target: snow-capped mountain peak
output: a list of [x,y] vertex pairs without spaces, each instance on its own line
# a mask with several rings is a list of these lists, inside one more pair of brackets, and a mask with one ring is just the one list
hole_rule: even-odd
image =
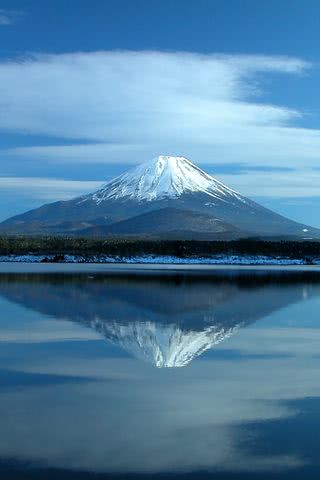
[[189,160],[181,156],[168,156],[160,155],[151,161],[142,164],[132,169],[103,186],[101,189],[88,197],[98,204],[106,200],[126,198],[141,201],[147,201],[158,200],[166,198],[176,198],[185,193],[200,192],[205,193],[220,200],[228,199],[236,197],[239,200],[244,201],[243,197],[208,174],[195,165]]
[[95,192],[69,200],[51,203],[8,219],[0,224],[1,233],[20,234],[68,234],[86,236],[133,236],[146,238],[208,240],[231,240],[250,237],[261,238],[320,239],[320,231],[307,225],[294,222],[262,206],[239,194],[199,168],[185,157],[160,155],[152,161],[139,165],[111,181]]

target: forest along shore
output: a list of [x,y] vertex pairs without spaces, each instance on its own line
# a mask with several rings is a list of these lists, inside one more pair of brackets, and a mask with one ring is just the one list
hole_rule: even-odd
[[135,263],[224,264],[241,264],[245,265],[256,264],[278,264],[315,265],[320,264],[320,242],[310,241],[280,240],[267,240],[248,239],[229,241],[159,240],[143,238],[114,238],[110,239],[100,238],[59,237],[45,236],[39,237],[17,236],[2,236],[0,240],[0,261],[56,263]]

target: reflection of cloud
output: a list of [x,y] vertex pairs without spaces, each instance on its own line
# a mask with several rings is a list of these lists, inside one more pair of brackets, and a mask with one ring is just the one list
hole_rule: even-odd
[[[77,376],[99,379],[99,383],[63,385],[43,388],[28,388],[23,392],[8,392],[0,397],[1,425],[0,456],[44,461],[51,466],[117,472],[191,471],[195,469],[228,469],[248,471],[293,468],[303,464],[303,459],[289,452],[281,455],[254,455],[254,445],[259,439],[254,438],[250,449],[242,450],[241,445],[248,423],[280,419],[297,414],[293,408],[285,405],[287,401],[320,396],[319,371],[315,368],[313,356],[319,349],[320,331],[299,329],[302,335],[278,327],[266,338],[267,329],[253,329],[247,328],[230,340],[229,345],[240,352],[240,357],[235,360],[209,360],[196,362],[187,369],[154,370],[142,363],[126,359],[64,359],[61,353],[46,359],[40,366],[37,359],[23,359],[25,371],[58,375]],[[246,359],[246,354],[258,351],[264,358]],[[272,351],[290,356],[271,356]]]
[[32,344],[34,345],[39,343],[81,341],[99,339],[99,335],[92,330],[82,328],[75,324],[63,319],[59,320],[59,328],[57,328],[57,323],[55,319],[49,317],[44,318],[31,310],[27,311],[16,304],[12,304],[1,298],[0,309],[2,313],[0,325],[0,350],[6,344],[22,344]]
[[50,329],[38,330],[20,330],[18,331],[12,330],[5,332],[1,331],[0,346],[1,343],[28,344],[32,344],[48,342],[53,342],[94,340],[98,339],[98,334],[96,334],[92,331],[86,330],[68,325],[69,328],[64,331],[62,326],[62,331],[56,329],[56,324],[52,324]]
[[[254,282],[230,280],[171,282],[150,277],[137,279],[103,277],[99,280],[73,277],[63,279],[25,276],[5,278],[1,284],[1,295],[15,302],[1,307],[11,318],[24,306],[50,316],[38,316],[22,325],[23,334],[10,328],[11,321],[1,326],[0,336],[11,337],[12,344],[4,344],[7,370],[46,375],[46,384],[41,386],[29,385],[18,391],[8,389],[0,395],[0,457],[39,462],[55,467],[122,473],[133,472],[191,472],[199,470],[265,471],[300,468],[308,461],[295,449],[277,454],[277,445],[266,454],[256,451],[264,427],[251,429],[252,425],[294,417],[299,411],[299,401],[309,397],[320,398],[319,369],[315,359],[319,352],[320,332],[312,318],[319,299],[317,284],[294,282],[294,275],[282,283],[280,275],[271,282],[260,273]],[[203,361],[195,361],[185,369],[155,369],[140,361],[114,356],[115,349],[105,342],[105,356],[97,354],[92,341],[88,351],[81,342],[72,344],[52,342],[43,355],[35,354],[33,344],[13,344],[15,331],[18,343],[27,334],[33,339],[54,340],[54,328],[58,329],[61,340],[91,336],[91,330],[82,327],[105,311],[105,324],[120,319],[118,326],[130,327],[129,316],[158,319],[158,324],[169,326],[174,318],[180,319],[180,329],[186,331],[186,323],[196,325],[208,311],[215,311],[215,317],[230,324],[236,318],[252,319],[268,317],[255,327],[243,329],[203,357]],[[80,380],[58,384],[54,380],[63,377]],[[288,305],[287,310],[279,318],[279,308]],[[301,319],[309,318],[308,328],[301,324]],[[65,321],[67,317],[79,322],[81,326]],[[313,297],[303,302],[305,291]],[[252,438],[247,431],[255,432]]]

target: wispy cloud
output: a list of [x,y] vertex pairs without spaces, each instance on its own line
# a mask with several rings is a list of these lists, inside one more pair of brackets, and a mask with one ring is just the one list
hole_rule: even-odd
[[300,169],[302,170],[282,171],[273,172],[269,171],[248,171],[240,174],[226,174],[220,175],[220,179],[229,185],[234,187],[241,192],[245,192],[247,196],[252,197],[312,197],[320,197],[320,172],[316,172],[306,169]]
[[0,26],[3,26],[10,25],[16,22],[19,17],[21,17],[22,14],[23,16],[23,12],[19,11],[9,10],[0,9]]
[[[261,73],[302,73],[309,65],[301,60],[283,57],[202,55],[187,53],[135,52],[100,52],[57,55],[42,55],[23,61],[0,64],[0,86],[3,93],[0,106],[6,109],[6,115],[0,118],[0,128],[18,132],[25,132],[116,144],[124,148],[123,155],[128,157],[128,145],[143,145],[146,150],[157,150],[161,148],[184,151],[206,148],[206,160],[213,156],[215,149],[224,147],[226,157],[231,148],[240,148],[242,156],[260,142],[281,146],[296,135],[311,135],[312,132],[297,132],[287,126],[299,116],[299,112],[286,107],[258,102],[256,74]],[[108,155],[105,161],[113,161],[112,156]],[[281,140],[283,133],[286,138]]]
[[101,182],[89,181],[64,180],[51,178],[29,177],[0,177],[0,189],[3,194],[6,191],[23,191],[23,193],[31,198],[45,201],[66,200],[90,191],[95,190],[101,185]]
[[[284,56],[203,55],[192,53],[183,53],[111,51],[104,52],[51,55],[37,55],[23,60],[0,63],[0,108],[7,113],[0,117],[0,130],[50,136],[68,139],[69,146],[36,146],[12,149],[0,152],[8,158],[12,156],[50,162],[117,163],[133,164],[149,159],[160,153],[181,154],[203,164],[240,163],[247,166],[253,180],[255,173],[249,170],[253,166],[265,165],[294,169],[311,179],[311,168],[320,164],[320,131],[299,127],[299,121],[303,115],[299,110],[264,102],[263,94],[263,79],[271,74],[302,75],[312,66],[303,60]],[[78,145],[69,145],[73,138]],[[235,188],[241,188],[240,183],[235,182]]]

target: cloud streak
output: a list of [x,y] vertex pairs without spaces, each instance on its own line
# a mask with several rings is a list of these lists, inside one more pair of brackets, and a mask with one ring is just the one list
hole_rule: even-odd
[[[127,145],[142,145],[148,150],[156,151],[161,147],[186,150],[190,147],[207,146],[206,160],[211,149],[221,146],[242,146],[242,150],[249,149],[253,132],[256,143],[264,137],[266,141],[273,140],[279,144],[279,131],[293,138],[298,134],[295,130],[282,129],[299,116],[299,112],[285,107],[257,102],[259,90],[256,75],[271,73],[303,73],[309,65],[301,60],[281,57],[201,55],[188,53],[135,52],[99,52],[56,55],[41,55],[19,62],[4,63],[0,65],[0,86],[3,93],[0,106],[6,110],[6,115],[0,119],[0,128],[11,131],[54,136],[115,144],[124,148],[123,154],[128,157]],[[110,155],[105,161],[112,161]]]
[[225,174],[218,176],[222,181],[232,187],[236,187],[241,192],[246,192],[246,196],[253,197],[316,197],[320,195],[320,172],[305,169],[300,171],[279,171],[273,172],[263,171],[247,172],[240,174]]
[[0,9],[0,26],[5,26],[10,25],[16,22],[17,18],[22,15],[22,12],[9,10]]
[[[249,170],[253,166],[269,166],[295,169],[290,178],[306,178],[301,187],[293,188],[294,181],[287,184],[285,174],[277,179],[271,195],[290,190],[290,195],[299,195],[309,181],[314,184],[312,169],[320,163],[320,131],[298,127],[302,113],[286,106],[266,103],[263,98],[263,81],[266,76],[279,74],[303,76],[312,66],[303,60],[284,56],[206,55],[182,52],[122,51],[99,52],[50,55],[37,55],[15,61],[0,63],[0,108],[7,113],[0,117],[0,131],[57,137],[61,140],[61,145],[33,146],[0,150],[0,156],[5,159],[18,158],[51,163],[104,163],[135,164],[149,159],[161,153],[183,155],[201,164],[214,164],[241,164],[248,167],[247,179],[254,183],[263,176]],[[236,189],[242,188],[243,178],[233,184]],[[244,187],[243,194],[251,194],[252,189]],[[70,145],[73,139],[77,145]],[[69,145],[62,145],[67,140]]]
[[9,191],[23,191],[24,195],[28,195],[33,198],[45,201],[66,200],[90,191],[98,189],[102,182],[88,181],[64,180],[59,179],[35,177],[0,177],[0,189],[2,193]]

